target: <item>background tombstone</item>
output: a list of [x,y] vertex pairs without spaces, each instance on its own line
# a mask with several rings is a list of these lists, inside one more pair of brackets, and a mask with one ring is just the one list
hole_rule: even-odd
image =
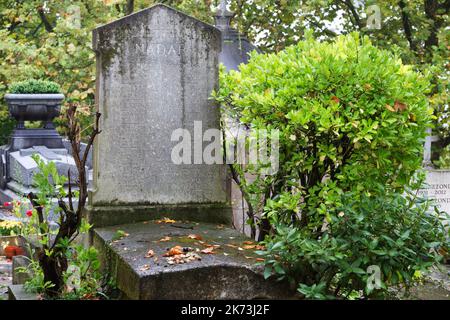
[[440,169],[435,169],[431,160],[432,148],[432,143],[439,141],[439,136],[432,136],[432,130],[427,128],[427,136],[424,145],[424,152],[423,167],[426,173],[426,186],[422,189],[419,190],[419,195],[426,198],[433,200],[433,205],[437,207],[441,211],[443,211],[450,215],[450,170]]
[[[188,164],[176,165],[171,160],[172,148],[180,142],[170,140],[174,129],[185,128],[194,137],[194,121],[201,121],[203,129],[220,128],[220,111],[209,98],[212,91],[218,84],[218,60],[221,49],[221,36],[219,30],[164,5],[157,5],[93,30],[93,43],[97,58],[97,84],[96,97],[98,110],[102,115],[100,126],[103,132],[97,137],[94,149],[94,165],[93,188],[88,209],[88,218],[97,226],[113,225],[157,218],[163,216],[208,222],[229,223],[231,219],[225,165]],[[202,142],[204,147],[211,142]]]

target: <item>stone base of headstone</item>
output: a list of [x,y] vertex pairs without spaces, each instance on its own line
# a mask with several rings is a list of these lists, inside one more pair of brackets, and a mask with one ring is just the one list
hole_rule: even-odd
[[[287,299],[295,297],[295,293],[291,291],[286,283],[282,283],[272,279],[264,280],[263,273],[263,267],[256,265],[258,256],[245,243],[249,239],[233,229],[219,225],[203,223],[181,222],[170,224],[158,223],[158,221],[148,221],[140,223],[93,229],[92,244],[99,250],[101,259],[102,265],[116,283],[117,287],[130,299],[148,300],[161,299]],[[201,261],[192,261],[181,264],[170,264],[164,255],[167,249],[178,245],[185,248],[190,247],[201,257]],[[209,245],[217,245],[214,254],[205,254],[200,252]],[[118,240],[114,240],[118,229],[129,235]],[[154,250],[154,257],[145,257],[150,250]],[[202,240],[191,239],[189,235],[200,236]]]
[[231,225],[232,221],[231,207],[223,204],[197,204],[193,205],[166,205],[162,206],[154,205],[103,206],[87,206],[85,212],[85,216],[89,222],[97,228],[101,227],[118,225],[158,219],[168,217],[176,220],[180,219],[194,221],[200,221],[210,223],[215,223],[227,225]]
[[25,291],[24,286],[19,284],[20,285],[12,285],[8,287],[8,300],[38,300],[38,296],[37,295],[33,293],[29,293]]

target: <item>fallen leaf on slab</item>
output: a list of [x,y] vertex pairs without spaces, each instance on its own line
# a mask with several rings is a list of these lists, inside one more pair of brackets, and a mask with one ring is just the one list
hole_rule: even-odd
[[227,244],[225,245],[232,248],[236,248],[237,250],[238,246],[231,244]]
[[159,240],[159,242],[166,242],[171,240],[171,237],[167,236]]
[[181,254],[183,254],[183,248],[180,246],[176,246],[169,249],[168,252],[163,255],[165,257],[173,256]]
[[165,217],[164,218],[156,221],[157,224],[171,224],[176,222],[175,220]]
[[199,240],[203,240],[202,236],[195,234],[189,234],[188,237],[190,239]]
[[130,235],[122,230],[117,230],[113,236],[112,239],[113,242],[129,236]]
[[256,258],[256,261],[262,262],[266,260],[263,258]]
[[203,246],[208,247],[218,248],[221,246],[219,245],[215,245],[206,243],[202,243]]
[[255,245],[247,245],[243,246],[243,249],[250,250],[248,249],[253,249],[257,246]]
[[251,245],[255,243],[252,241],[244,241],[243,244],[247,245]]
[[261,245],[256,245],[255,248],[257,250],[266,250],[265,246]]
[[213,250],[216,248],[212,246],[210,247],[208,247],[202,250],[201,249],[201,253],[206,254],[215,254],[215,252]]
[[188,263],[193,261],[200,260],[201,260],[201,257],[197,254],[192,252],[188,252],[190,253],[176,255],[169,257],[166,258],[169,265],[180,264]]
[[246,259],[254,259],[254,258],[249,256],[245,256]]
[[145,258],[150,258],[154,256],[154,251],[150,249],[145,256]]

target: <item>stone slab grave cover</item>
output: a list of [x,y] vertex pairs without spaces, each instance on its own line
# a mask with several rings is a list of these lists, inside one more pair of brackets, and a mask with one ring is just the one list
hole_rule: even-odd
[[[221,37],[218,29],[175,11],[163,5],[157,5],[95,29],[93,33],[93,43],[97,60],[97,86],[96,95],[98,110],[102,114],[100,125],[102,132],[96,139],[94,150],[93,192],[90,196],[89,216],[91,221],[97,225],[110,225],[149,219],[167,215],[181,215],[185,218],[224,223],[231,222],[225,165],[188,164],[176,165],[171,160],[172,148],[180,142],[170,140],[175,129],[185,128],[194,139],[194,121],[201,121],[200,144],[203,132],[211,128],[219,129],[219,109],[209,97],[218,84],[218,58],[221,47]],[[204,142],[192,149],[192,164],[210,142]]]
[[[256,258],[252,248],[241,248],[249,239],[230,227],[231,215],[225,165],[188,164],[176,165],[171,160],[171,149],[180,141],[171,141],[172,131],[184,127],[194,136],[194,121],[202,121],[202,132],[210,128],[219,129],[219,110],[209,98],[212,90],[218,86],[218,61],[221,39],[219,30],[162,4],[159,4],[94,30],[94,45],[97,55],[97,97],[98,109],[102,114],[100,125],[102,132],[96,139],[94,151],[94,184],[86,214],[94,227],[91,242],[99,250],[103,268],[116,279],[117,287],[130,299],[194,299],[283,298],[289,294],[284,285],[264,280],[261,267],[255,267]],[[172,265],[164,254],[176,245],[192,249],[202,259]],[[214,254],[201,253],[207,244],[214,245]],[[176,223],[155,220],[166,216],[176,219]],[[190,234],[200,235],[204,241],[189,238]],[[116,240],[119,229],[125,237]],[[151,249],[155,256],[147,256]]]

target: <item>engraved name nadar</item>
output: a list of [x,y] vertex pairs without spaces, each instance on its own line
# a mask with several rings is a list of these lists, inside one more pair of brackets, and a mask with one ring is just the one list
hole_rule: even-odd
[[136,55],[143,55],[153,57],[176,57],[181,56],[181,45],[177,44],[169,43],[151,43],[145,46],[138,46],[136,49]]

